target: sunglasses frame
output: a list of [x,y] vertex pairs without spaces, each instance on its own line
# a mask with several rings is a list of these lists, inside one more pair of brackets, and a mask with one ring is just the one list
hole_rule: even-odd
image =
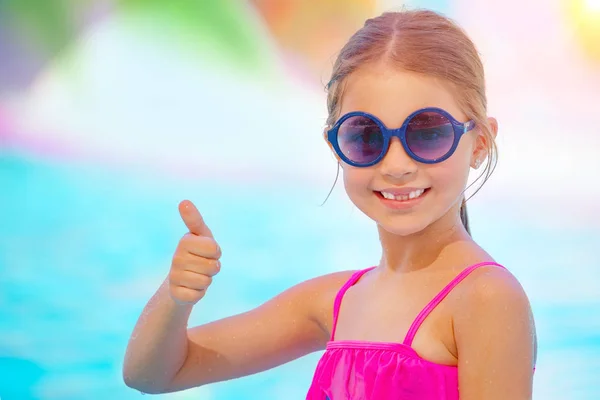
[[[475,121],[471,120],[464,123],[459,122],[450,114],[446,111],[442,109],[434,107],[427,107],[414,112],[407,117],[401,127],[396,129],[388,129],[382,121],[372,114],[360,111],[354,111],[343,115],[327,133],[327,140],[340,158],[346,163],[355,167],[368,167],[376,164],[382,160],[388,151],[392,137],[398,137],[400,140],[404,149],[408,155],[416,161],[427,164],[433,164],[441,162],[449,158],[455,151],[462,136],[466,133],[475,128]],[[408,147],[406,140],[406,131],[411,120],[416,116],[425,112],[436,112],[447,118],[451,122],[454,132],[454,140],[451,148],[444,156],[431,160],[425,159],[418,156]],[[364,164],[355,162],[347,158],[339,146],[337,138],[339,129],[342,123],[348,119],[357,116],[369,118],[375,122],[379,127],[383,135],[384,142],[381,154],[372,162]]]

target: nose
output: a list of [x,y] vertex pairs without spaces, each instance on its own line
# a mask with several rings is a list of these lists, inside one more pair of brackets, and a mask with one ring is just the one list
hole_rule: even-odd
[[418,166],[416,161],[409,156],[403,147],[398,137],[392,137],[389,147],[386,153],[380,163],[380,170],[382,174],[392,177],[403,177],[407,175],[414,174],[417,170]]

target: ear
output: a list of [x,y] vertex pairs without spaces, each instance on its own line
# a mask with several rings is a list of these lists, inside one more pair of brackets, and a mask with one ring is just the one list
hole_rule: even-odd
[[328,131],[326,127],[323,132],[323,137],[325,141],[329,147],[332,153],[336,159],[339,165],[340,164],[341,166],[341,160],[338,156],[328,139]]
[[487,152],[491,145],[490,140],[495,140],[498,132],[498,123],[496,119],[492,117],[488,117],[488,123],[492,137],[491,139],[483,134],[481,130],[476,130],[477,136],[475,142],[471,159],[471,167],[475,169],[479,168],[479,167],[487,157]]
[[491,132],[494,139],[495,140],[497,136],[498,130],[498,123],[495,117],[488,117],[488,123],[491,129]]

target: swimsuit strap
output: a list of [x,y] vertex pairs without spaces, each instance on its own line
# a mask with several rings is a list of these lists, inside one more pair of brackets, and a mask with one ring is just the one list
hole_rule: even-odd
[[417,331],[425,319],[433,310],[452,290],[455,287],[473,271],[480,267],[491,265],[506,268],[501,265],[494,262],[482,262],[466,268],[459,274],[429,302],[416,318],[408,331],[403,343],[408,346],[411,346],[412,342]]
[[334,303],[333,314],[333,324],[332,329],[331,336],[330,340],[333,341],[336,329],[339,312],[340,306],[344,295],[348,289],[352,286],[367,272],[375,268],[376,267],[371,267],[366,269],[360,270],[354,273],[350,278],[342,287],[338,292],[335,299]]

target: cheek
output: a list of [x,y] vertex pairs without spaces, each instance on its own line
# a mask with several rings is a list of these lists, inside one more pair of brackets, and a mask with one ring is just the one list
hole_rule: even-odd
[[470,169],[470,158],[464,152],[460,152],[457,148],[457,152],[447,160],[435,166],[428,171],[432,184],[439,188],[449,189],[449,194],[453,196],[458,192],[462,192],[466,186]]
[[373,175],[368,168],[357,168],[348,166],[344,166],[342,171],[344,184],[346,190],[348,194],[352,197],[358,195],[363,194],[367,191],[370,191],[369,187],[372,180]]

